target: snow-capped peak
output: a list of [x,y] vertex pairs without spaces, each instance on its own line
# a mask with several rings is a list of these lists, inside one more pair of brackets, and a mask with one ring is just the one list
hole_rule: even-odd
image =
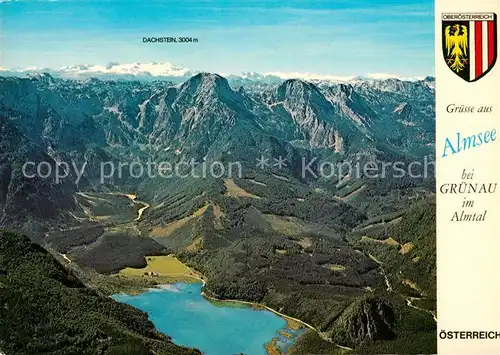
[[127,64],[121,64],[114,62],[109,62],[106,66],[100,65],[78,65],[61,67],[57,72],[68,74],[76,74],[80,75],[85,74],[96,74],[133,75],[135,76],[140,75],[163,76],[186,76],[194,73],[189,69],[174,65],[168,62],[135,63]]
[[297,79],[309,81],[323,81],[344,82],[349,81],[355,78],[354,76],[341,76],[325,74],[320,74],[304,72],[269,72],[263,75],[269,76],[273,76],[278,77],[282,79]]
[[[170,80],[176,82],[182,82],[199,73],[200,71],[178,66],[168,62],[158,62],[121,64],[116,62],[111,62],[106,65],[92,64],[71,65],[62,67],[55,69],[33,67],[9,69],[0,66],[0,75],[7,75],[24,76],[31,73],[48,73],[54,77],[58,77],[74,79],[85,79],[91,77],[103,79],[121,79],[148,80],[158,79],[161,80]],[[424,78],[414,78],[402,77],[392,74],[376,73],[359,76],[343,76],[327,74],[319,74],[307,72],[269,72],[265,73],[249,72],[243,72],[236,75],[219,73],[229,79],[242,80],[249,82],[256,82],[271,83],[278,82],[289,79],[298,79],[318,83],[335,83],[365,81],[381,81],[391,79],[397,79],[403,81],[414,81],[423,80]]]
[[364,81],[369,80],[383,80],[396,79],[402,81],[418,81],[423,80],[426,78],[424,77],[404,77],[392,74],[382,73],[371,73],[373,74],[368,74],[360,76],[355,77],[351,80],[353,81],[360,80]]
[[168,62],[133,63],[127,64],[123,64],[111,62],[106,65],[92,64],[69,65],[54,69],[50,68],[39,68],[35,67],[10,69],[4,68],[0,68],[0,74],[5,75],[24,75],[45,72],[57,77],[73,79],[85,79],[91,77],[115,79],[120,78],[147,79],[173,79],[178,78],[183,80],[197,74],[197,71],[193,71],[187,68],[181,67]]

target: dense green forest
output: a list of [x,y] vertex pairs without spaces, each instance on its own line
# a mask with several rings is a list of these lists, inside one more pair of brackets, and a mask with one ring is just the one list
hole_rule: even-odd
[[[436,324],[432,315],[435,310],[436,263],[435,258],[435,204],[430,201],[421,201],[405,211],[387,217],[375,219],[375,223],[382,224],[382,228],[366,230],[362,239],[355,227],[348,237],[328,237],[320,234],[306,233],[296,236],[268,234],[251,226],[264,225],[263,215],[256,211],[243,213],[237,231],[239,238],[226,246],[222,244],[196,252],[183,251],[178,254],[180,258],[206,275],[208,281],[206,291],[216,297],[260,302],[291,316],[301,319],[316,327],[323,337],[318,339],[311,336],[302,337],[295,348],[295,353],[322,353],[319,349],[327,349],[325,353],[338,350],[335,343],[350,347],[361,353],[428,353],[434,353]],[[218,231],[212,228],[212,232],[204,235],[205,241],[217,240]],[[391,244],[385,242],[389,237],[398,241]],[[233,222],[239,220],[235,214],[230,218]],[[238,211],[237,205],[233,205],[233,211]],[[321,209],[315,218],[321,217]],[[396,218],[398,223],[389,223]],[[360,225],[366,228],[366,222]]]
[[173,344],[167,336],[156,331],[146,314],[130,306],[119,303],[88,288],[77,278],[60,264],[41,246],[31,243],[27,237],[3,231],[0,234],[0,350],[8,355],[23,354],[102,354],[110,355],[177,354],[182,355],[199,354],[198,351],[180,347]]

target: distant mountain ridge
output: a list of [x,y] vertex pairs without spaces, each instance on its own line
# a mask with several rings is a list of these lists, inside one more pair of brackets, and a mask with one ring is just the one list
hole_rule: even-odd
[[[122,64],[115,62],[111,62],[105,65],[84,64],[63,66],[59,68],[40,68],[36,67],[20,68],[4,68],[0,67],[0,75],[7,76],[18,76],[23,77],[38,73],[48,73],[53,76],[70,79],[84,79],[93,77],[105,80],[143,80],[147,81],[156,80],[166,80],[178,83],[182,82],[203,71],[190,69],[167,62],[133,63]],[[412,77],[383,73],[371,73],[363,75],[342,76],[338,75],[295,72],[271,72],[267,73],[249,72],[242,72],[239,74],[229,74],[219,73],[230,81],[252,83],[250,82],[277,83],[289,79],[297,79],[315,82],[347,82],[363,80],[376,80],[397,79],[403,81],[412,81],[425,80],[425,77]]]

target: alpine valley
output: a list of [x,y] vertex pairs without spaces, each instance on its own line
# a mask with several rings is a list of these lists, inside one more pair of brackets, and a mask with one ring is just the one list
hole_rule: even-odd
[[[0,309],[0,350],[6,354],[198,354],[197,350],[174,344],[168,334],[159,333],[145,313],[107,297],[122,292],[137,294],[159,283],[203,279],[203,294],[211,299],[247,301],[308,325],[287,353],[298,354],[436,353],[436,284],[434,174],[432,164],[435,138],[434,79],[412,80],[359,78],[349,81],[260,80],[259,76],[242,78],[201,72],[180,83],[165,80],[69,79],[38,73],[26,77],[0,76],[0,228]],[[412,177],[400,175],[395,165],[386,164],[385,174],[320,174],[321,163],[361,165],[399,162],[403,166],[414,164]],[[182,167],[182,176],[148,176],[125,168],[122,173],[102,175],[103,168],[125,163],[138,165],[163,162]],[[237,162],[241,175],[215,177],[201,171],[217,162],[226,167]],[[45,173],[59,170],[65,166],[63,179]],[[32,163],[29,176],[23,172],[28,161]],[[154,269],[158,262],[166,262],[164,269]],[[304,175],[304,162],[311,162],[308,172]],[[269,353],[276,354],[281,350],[268,346]],[[84,167],[82,176],[71,166]],[[183,271],[173,275],[173,266]]]

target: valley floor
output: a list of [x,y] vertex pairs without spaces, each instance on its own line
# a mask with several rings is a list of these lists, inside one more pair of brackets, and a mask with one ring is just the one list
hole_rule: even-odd
[[[66,252],[58,252],[57,255],[66,266],[75,270],[89,286],[109,295],[121,292],[132,294],[139,294],[152,287],[163,284],[181,282],[203,282],[202,296],[211,301],[245,305],[270,311],[285,319],[291,329],[304,328],[316,334],[318,341],[308,336],[303,338],[316,343],[323,341],[321,346],[332,350],[353,351],[353,347],[332,343],[331,334],[324,333],[312,324],[287,314],[277,307],[253,301],[220,296],[206,287],[208,281],[207,276],[184,263],[173,253],[165,254],[158,249],[154,254],[145,254],[146,265],[121,267],[113,273],[98,273],[88,267],[82,267],[80,247],[72,250],[70,246]],[[145,212],[152,207],[149,203],[137,200],[137,194],[117,192],[104,194],[88,193],[79,193],[79,198],[88,221],[94,221],[103,226],[104,234],[93,241],[83,249],[83,253],[101,246],[103,236],[114,234],[123,241],[122,233],[125,233],[143,244],[141,235],[144,231],[144,225],[140,226]],[[422,299],[418,286],[412,281],[402,280],[404,285],[420,295],[402,295],[401,286],[393,283],[401,281],[398,275],[402,270],[385,266],[388,251],[394,249],[399,257],[409,253],[416,247],[412,242],[404,243],[389,237],[381,239],[372,235],[371,231],[386,227],[386,223],[394,229],[403,219],[400,213],[383,222],[368,224],[357,230],[358,236],[348,242],[360,254],[374,262],[385,281],[386,292],[402,298],[404,306],[425,314],[429,314],[436,320],[434,311],[420,307]],[[296,218],[287,218],[269,214],[263,216],[266,222],[278,231],[282,230],[292,234],[305,231],[303,222]],[[189,224],[200,220],[213,210],[219,228],[224,217],[218,204],[209,204],[205,205],[181,220],[186,222],[176,228],[174,233]],[[301,237],[296,243],[303,249],[312,249],[314,239]],[[343,275],[346,271],[346,266],[342,264],[325,264],[334,273]],[[276,254],[287,258],[289,247],[275,248]],[[270,353],[277,354],[271,340],[267,348]],[[73,232],[72,228],[60,233]],[[127,265],[130,259],[124,259]],[[186,250],[192,251],[190,245]],[[283,308],[278,302],[277,306]]]

